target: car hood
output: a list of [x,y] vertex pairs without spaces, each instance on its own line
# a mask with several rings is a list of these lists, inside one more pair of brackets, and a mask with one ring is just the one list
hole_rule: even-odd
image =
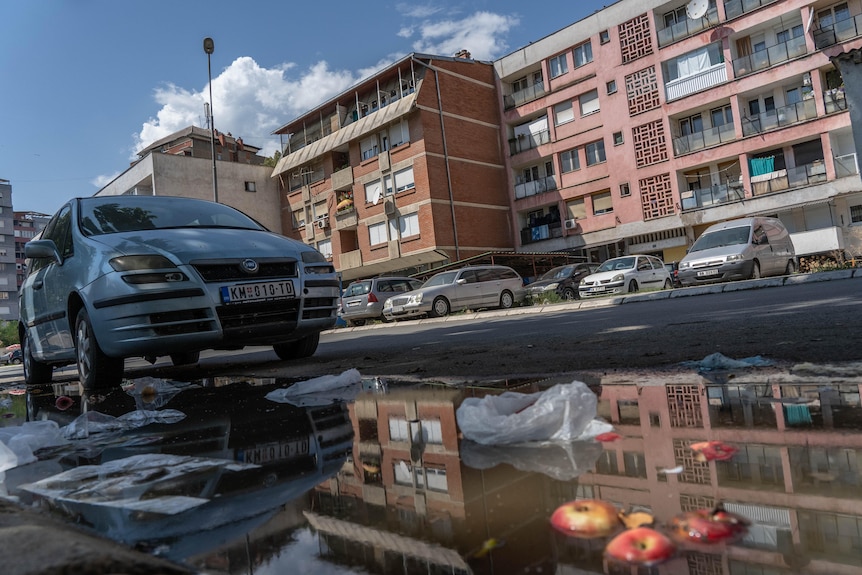
[[681,261],[689,263],[696,261],[707,260],[719,258],[723,259],[730,255],[739,254],[744,252],[749,244],[736,244],[732,245],[715,247],[688,253]]
[[581,281],[594,282],[609,281],[615,276],[621,273],[625,274],[630,273],[635,270],[627,269],[629,270],[613,270],[605,272],[601,272],[588,275]]
[[277,257],[282,258],[307,249],[305,245],[285,237],[271,232],[245,229],[202,228],[194,229],[153,230],[107,234],[91,238],[125,255],[137,255],[157,253],[184,263],[197,259],[261,257]]
[[560,279],[539,280],[531,283],[524,287],[531,288],[540,288],[548,286],[548,285],[561,283],[566,281],[570,278],[564,278]]

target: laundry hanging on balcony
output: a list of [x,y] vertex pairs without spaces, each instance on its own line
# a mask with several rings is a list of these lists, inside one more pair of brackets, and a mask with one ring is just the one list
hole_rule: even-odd
[[768,156],[770,157],[754,158],[749,159],[750,176],[753,177],[774,172],[774,164],[775,156]]

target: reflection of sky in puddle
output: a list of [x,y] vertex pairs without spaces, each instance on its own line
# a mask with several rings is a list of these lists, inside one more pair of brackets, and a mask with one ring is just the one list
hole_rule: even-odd
[[[20,469],[6,472],[10,493],[19,471],[28,483],[82,465],[104,463],[134,454],[157,453],[224,459],[260,468],[246,475],[210,471],[158,485],[158,472],[150,475],[157,494],[201,497],[193,512],[168,515],[148,525],[148,514],[104,512],[91,522],[141,548],[179,559],[199,569],[232,572],[279,573],[288,570],[309,572],[464,573],[560,572],[607,573],[602,554],[606,540],[569,539],[551,530],[547,521],[556,507],[575,498],[603,499],[622,509],[650,511],[662,525],[680,513],[721,504],[753,522],[745,539],[729,546],[686,549],[660,569],[668,573],[790,573],[806,564],[822,573],[862,573],[858,557],[862,542],[862,412],[859,383],[853,373],[836,376],[745,376],[720,378],[653,378],[647,384],[591,382],[599,397],[598,415],[613,424],[620,440],[572,444],[558,453],[578,470],[565,478],[541,467],[556,455],[523,466],[516,448],[498,448],[501,464],[477,465],[471,445],[460,438],[454,414],[463,398],[511,390],[529,393],[543,390],[566,377],[542,380],[517,378],[453,386],[435,382],[363,380],[364,390],[335,418],[331,413],[319,423],[308,409],[263,401],[266,392],[292,382],[230,378],[194,383],[166,400],[161,408],[179,409],[189,416],[180,424],[148,426],[86,453],[71,449],[39,462],[42,478]],[[48,386],[41,395],[11,397],[6,426],[22,423],[28,399],[32,417],[68,422],[81,413],[81,405],[114,413],[135,408],[135,399],[112,394],[84,399],[65,388]],[[689,445],[715,439],[739,449],[727,461],[701,461]],[[69,395],[76,403],[64,412],[56,409],[56,395]],[[214,519],[226,515],[239,519],[228,528]],[[309,441],[308,454],[295,443],[301,435]],[[501,543],[482,553],[490,539]],[[200,533],[211,517],[210,533]],[[354,437],[343,444],[347,429]]]

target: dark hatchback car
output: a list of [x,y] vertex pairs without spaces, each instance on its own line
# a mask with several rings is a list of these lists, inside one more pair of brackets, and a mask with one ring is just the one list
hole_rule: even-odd
[[595,272],[599,265],[598,263],[578,263],[553,268],[541,276],[534,282],[527,286],[528,293],[533,298],[541,297],[548,294],[553,293],[563,299],[569,300],[578,299],[578,288],[580,280],[584,277]]

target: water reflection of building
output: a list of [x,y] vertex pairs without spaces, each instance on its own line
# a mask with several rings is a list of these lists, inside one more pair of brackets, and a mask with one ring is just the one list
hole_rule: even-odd
[[[573,498],[577,481],[559,482],[541,474],[521,472],[505,464],[488,470],[471,469],[461,462],[455,413],[464,391],[426,388],[393,391],[385,395],[362,395],[350,408],[356,438],[352,457],[338,475],[319,486],[315,493],[314,512],[306,515],[320,538],[321,555],[339,563],[361,566],[371,572],[386,573],[510,573],[543,566],[553,554],[547,518],[559,503]],[[490,539],[505,543],[484,554],[479,550]]]
[[[741,544],[706,552],[689,552],[660,569],[664,572],[693,574],[790,573],[804,564],[807,573],[861,573],[862,541],[862,449],[860,387],[857,383],[778,384],[733,382],[729,383],[669,383],[665,385],[602,384],[599,413],[613,422],[625,439],[607,444],[594,472],[580,477],[579,496],[607,499],[623,507],[649,508],[661,521],[683,511],[712,506],[718,502],[754,521],[749,534]],[[730,461],[698,462],[688,445],[705,439],[722,441],[740,448]],[[591,560],[600,565],[601,548],[586,542],[568,541],[565,560]],[[680,474],[662,472],[682,465]]]

